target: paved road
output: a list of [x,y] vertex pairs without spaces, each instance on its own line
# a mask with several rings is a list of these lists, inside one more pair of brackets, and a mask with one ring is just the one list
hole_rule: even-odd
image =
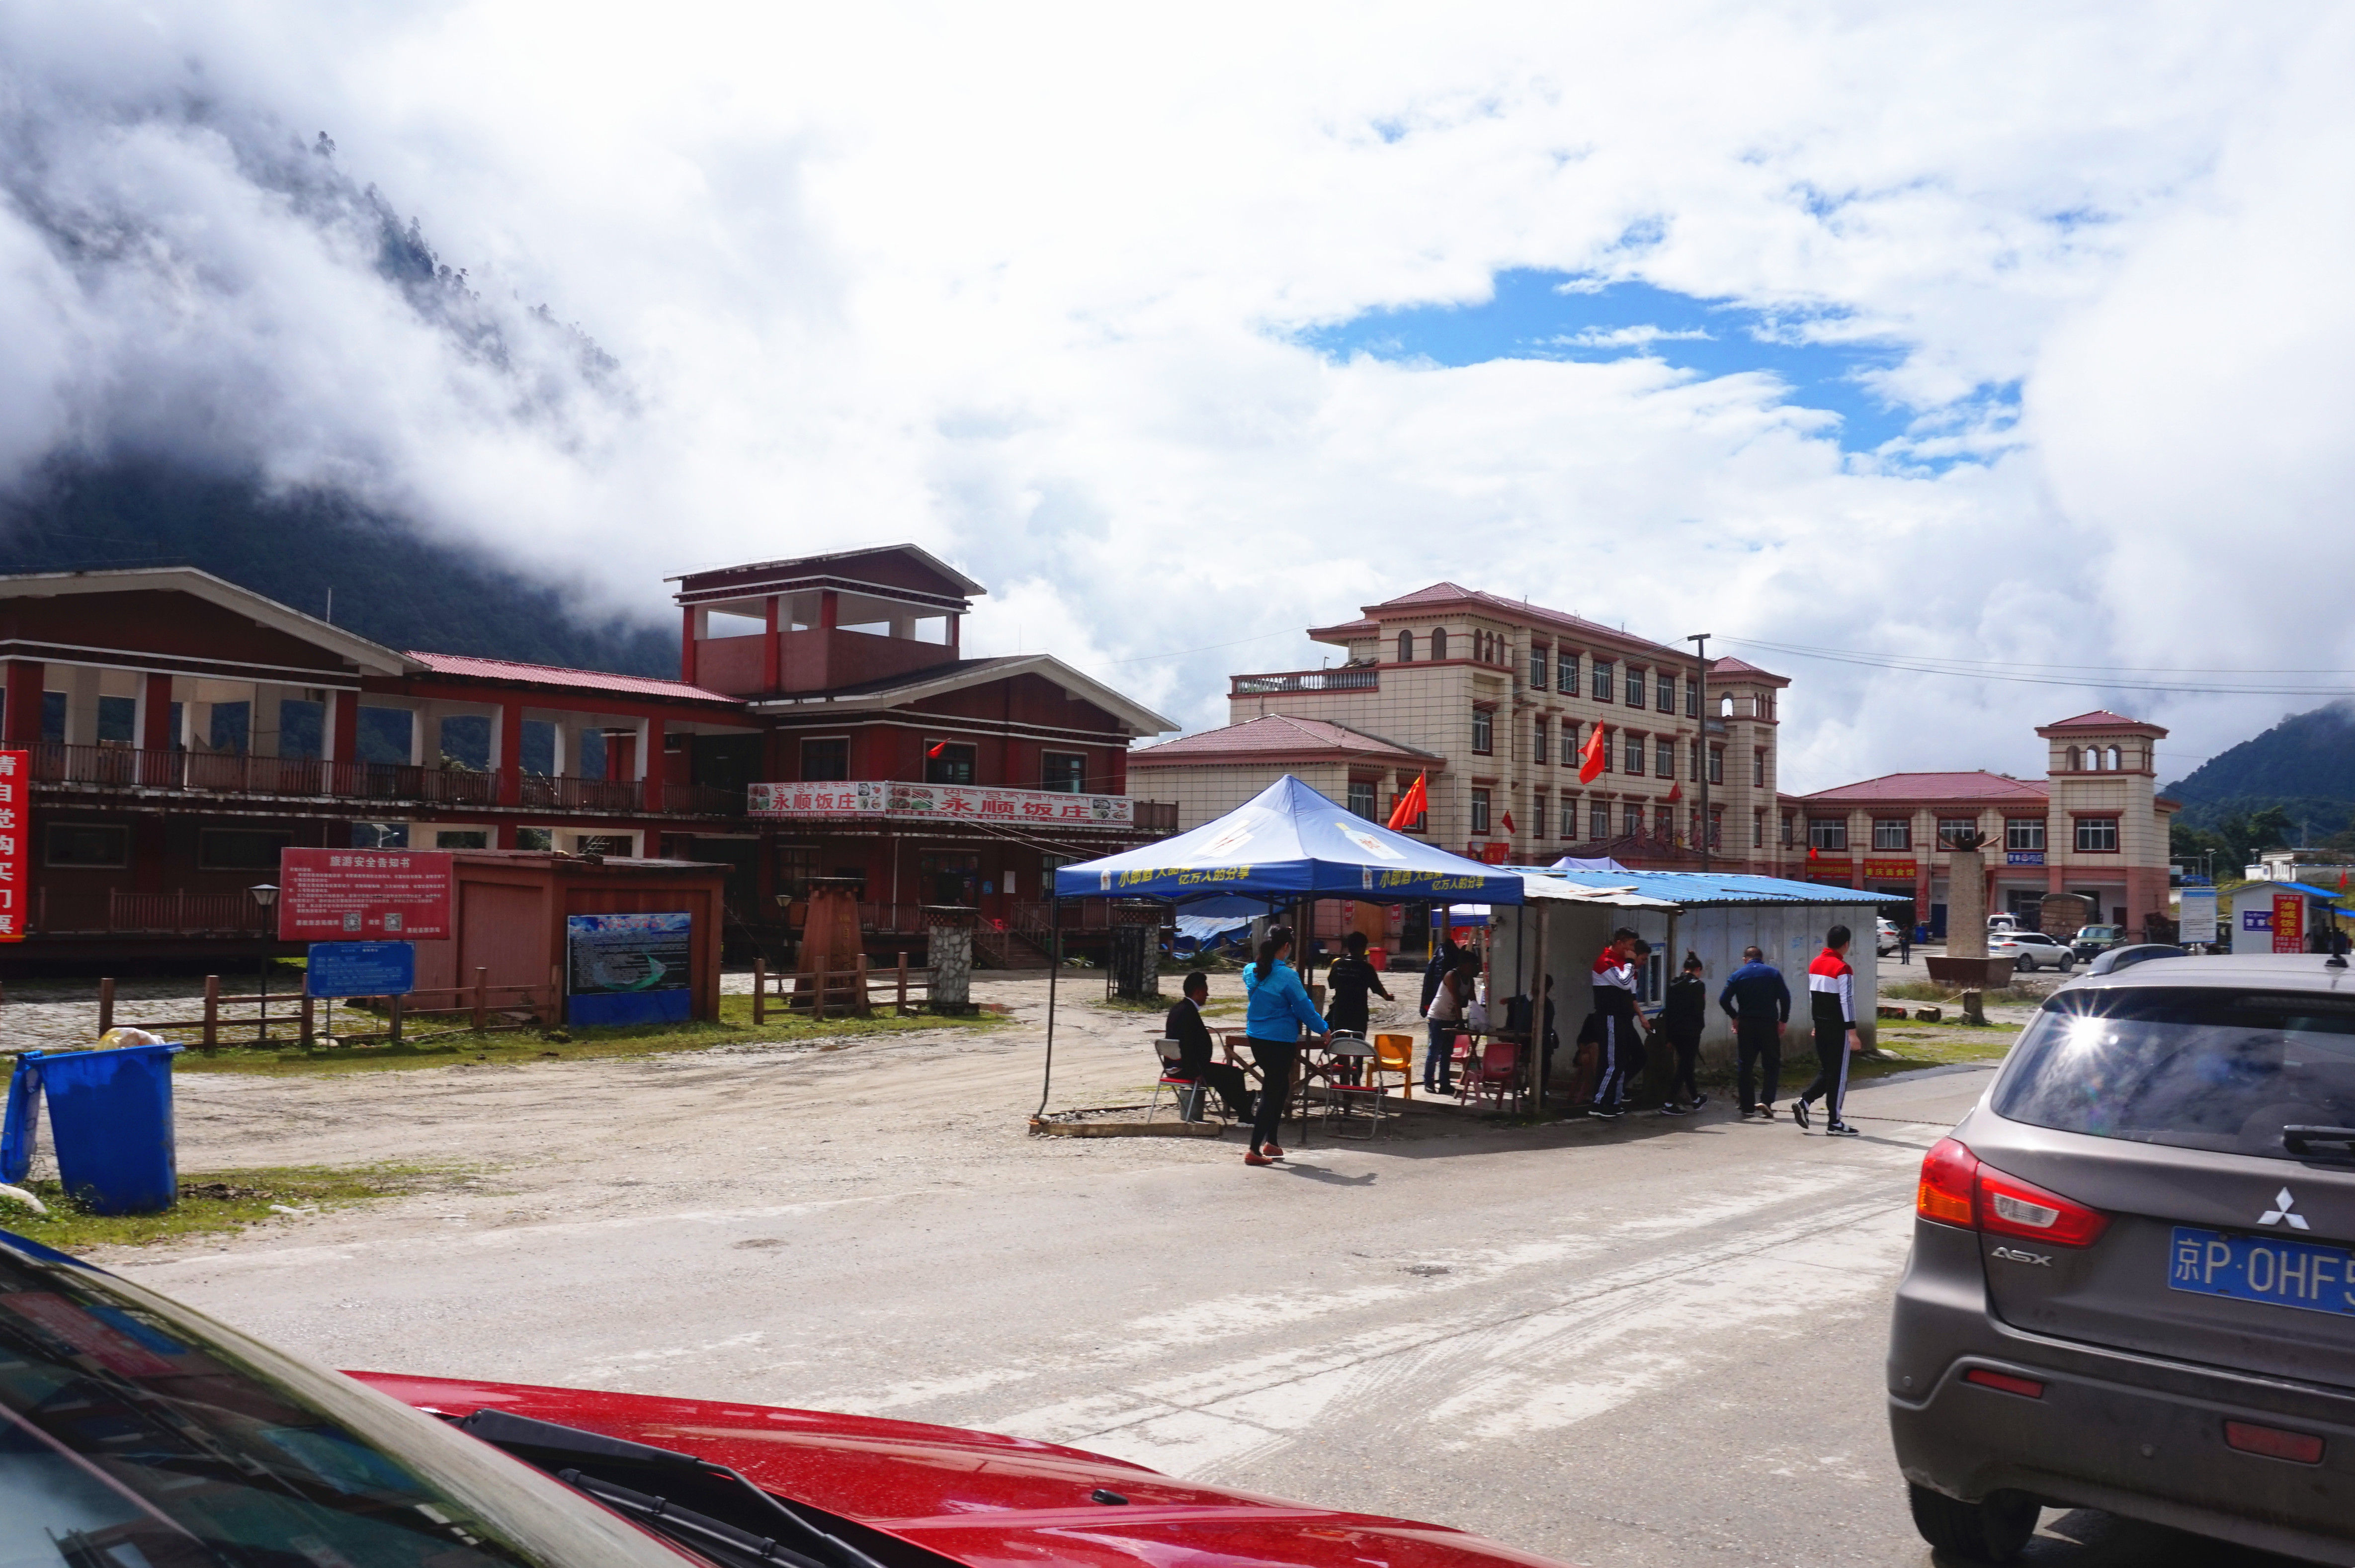
[[[225,1317],[335,1363],[830,1406],[1047,1437],[1262,1491],[1438,1520],[1580,1563],[1822,1563],[1924,1565],[1889,1456],[1878,1384],[1887,1298],[1906,1248],[1919,1156],[1985,1087],[1984,1069],[1919,1075],[1859,1090],[1853,1106],[1867,1136],[1844,1143],[1723,1117],[1501,1130],[1426,1113],[1375,1145],[1302,1148],[1278,1171],[1244,1168],[1237,1144],[1025,1138],[1013,1130],[1035,1091],[1036,1051],[1012,1033],[945,1054],[907,1039],[864,1052],[706,1055],[621,1064],[386,1075],[337,1084],[184,1080],[197,1141],[243,1138],[252,1160],[309,1157],[374,1136],[374,1152],[474,1127],[507,1170],[464,1194],[307,1222],[133,1267],[143,1278]],[[2212,1549],[2079,1515],[2051,1516],[2040,1559],[2070,1564],[2224,1562]],[[1066,1082],[1082,1099],[1133,1081],[1137,1043],[1065,1041]],[[580,1140],[534,1166],[496,1131],[551,1103]]]

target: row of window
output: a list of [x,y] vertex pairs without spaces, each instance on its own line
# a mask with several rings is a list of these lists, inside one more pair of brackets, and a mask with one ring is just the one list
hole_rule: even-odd
[[[973,744],[926,738],[923,783],[967,786],[975,783],[978,748]],[[812,738],[800,741],[802,782],[838,782],[850,780],[849,741],[846,738]],[[1049,792],[1087,794],[1087,759],[1084,753],[1046,752],[1041,754],[1039,789]],[[1106,793],[1113,787],[1110,778],[1102,781]]]
[[[1604,771],[1640,776],[1646,774],[1646,736],[1625,733],[1606,728],[1603,730],[1602,758]],[[1701,747],[1698,740],[1680,745],[1671,738],[1651,737],[1648,751],[1651,773],[1665,779],[1677,776],[1680,756],[1687,764],[1687,777],[1698,782]],[[1472,752],[1482,756],[1494,753],[1494,709],[1475,708],[1472,724]],[[1550,763],[1552,722],[1540,716],[1533,720],[1531,759],[1538,765]],[[1577,720],[1562,720],[1561,760],[1563,766],[1578,766],[1581,761]],[[1723,746],[1711,746],[1708,752],[1709,779],[1711,784],[1723,784]],[[1766,754],[1764,749],[1753,751],[1753,784],[1761,788],[1766,784]]]
[[[1593,699],[1668,713],[1682,711],[1687,718],[1700,718],[1700,684],[1665,670],[1653,670],[1599,658],[1591,662],[1586,692]],[[1539,691],[1550,688],[1565,696],[1580,696],[1582,655],[1565,650],[1557,654],[1541,645],[1532,645],[1529,651],[1529,685]],[[1480,663],[1505,663],[1503,641],[1496,633],[1470,632],[1470,657]],[[1452,645],[1450,635],[1444,628],[1433,631],[1419,645],[1433,662],[1449,658]],[[1416,662],[1419,643],[1413,631],[1401,631],[1395,640],[1396,661],[1401,664]],[[1758,699],[1758,717],[1771,717],[1771,695]]]
[[[2081,852],[2110,852],[2118,849],[2118,817],[2089,816],[2075,819],[2074,846]],[[2009,851],[2041,851],[2047,848],[2047,823],[2044,817],[2009,817],[2005,822],[2004,847]],[[1907,851],[1914,848],[1911,818],[1873,818],[1870,848],[1876,851]],[[1810,848],[1821,850],[1846,850],[1849,847],[1849,821],[1844,817],[1808,818],[1807,841]],[[1938,818],[1935,837],[1940,848],[1950,848],[1956,835],[1977,830],[1976,817]],[[1795,817],[1787,814],[1783,818],[1783,842],[1787,846],[1793,844]]]
[[[68,869],[123,869],[131,866],[131,829],[122,825],[65,822],[46,825],[41,837],[42,863],[48,868]],[[200,828],[197,835],[196,869],[203,872],[275,873],[281,867],[281,850],[293,844],[293,833],[281,829]],[[444,851],[491,848],[492,834],[487,828],[418,828],[422,842],[413,845],[409,824],[351,823],[349,838],[354,848],[430,848]],[[627,856],[634,851],[631,835],[578,835],[580,852]],[[554,827],[520,826],[515,831],[515,847],[527,851],[556,848]]]

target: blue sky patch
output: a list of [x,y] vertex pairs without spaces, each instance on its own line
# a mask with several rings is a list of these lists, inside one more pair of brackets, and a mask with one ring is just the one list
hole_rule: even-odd
[[[1300,334],[1299,341],[1335,358],[1362,353],[1382,359],[1458,367],[1512,358],[1599,362],[1647,357],[1705,379],[1748,371],[1770,374],[1788,388],[1787,402],[1838,415],[1840,446],[1849,452],[1872,452],[1932,415],[1918,437],[1949,432],[1958,411],[1921,410],[1888,403],[1865,378],[1902,362],[1905,346],[1885,338],[1840,339],[1838,313],[1762,310],[1726,300],[1710,300],[1634,282],[1611,283],[1550,271],[1514,268],[1496,274],[1494,298],[1470,305],[1422,305],[1378,311]],[[2003,417],[2018,393],[2016,387],[1980,389],[1962,423]]]

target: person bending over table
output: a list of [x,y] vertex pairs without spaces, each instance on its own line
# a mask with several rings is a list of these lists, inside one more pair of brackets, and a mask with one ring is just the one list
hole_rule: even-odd
[[1199,1011],[1209,992],[1206,974],[1197,970],[1184,976],[1181,999],[1169,1009],[1165,1023],[1165,1038],[1178,1041],[1180,1048],[1180,1075],[1215,1089],[1229,1110],[1239,1121],[1250,1121],[1253,1115],[1246,1075],[1241,1068],[1214,1059],[1213,1040]]
[[1287,1105],[1303,1025],[1315,1033],[1321,1042],[1330,1040],[1330,1028],[1314,1007],[1299,976],[1284,959],[1293,946],[1294,933],[1288,926],[1271,926],[1259,947],[1257,960],[1242,971],[1247,996],[1247,1040],[1263,1075],[1246,1165],[1268,1166],[1285,1153],[1273,1140]]
[[[1365,957],[1369,941],[1363,933],[1352,931],[1344,939],[1345,955],[1332,963],[1327,971],[1328,1002],[1325,1014],[1334,1031],[1365,1037],[1369,1022],[1369,992],[1388,1000],[1394,999],[1382,984],[1380,975]],[[1357,1083],[1359,1066],[1355,1059],[1337,1069],[1345,1082]]]

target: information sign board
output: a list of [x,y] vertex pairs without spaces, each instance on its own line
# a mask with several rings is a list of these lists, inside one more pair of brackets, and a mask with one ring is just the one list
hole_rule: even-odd
[[0,943],[24,940],[26,917],[30,906],[27,879],[30,789],[30,753],[23,750],[0,751]]
[[754,817],[875,817],[937,821],[988,821],[1125,826],[1134,823],[1134,802],[1130,797],[887,781],[848,781],[837,783],[753,783],[748,786],[748,815]]
[[2218,896],[2214,887],[2199,888],[2185,886],[2180,892],[2179,941],[2189,944],[2214,944],[2218,940]]
[[1862,871],[1863,879],[1871,881],[1913,881],[1917,875],[1917,863],[1913,858],[1889,858],[1869,857],[1864,859]]
[[2273,894],[2272,950],[2277,954],[2296,954],[2305,951],[2305,895],[2294,892]]
[[587,1025],[687,1020],[691,1016],[692,915],[681,912],[568,915],[568,1022]]
[[405,942],[312,944],[308,948],[305,984],[306,994],[315,998],[379,996],[404,996],[415,989],[415,944]]
[[447,851],[336,849],[293,848],[282,849],[279,936],[282,941],[384,938],[405,941],[445,939],[451,935],[454,859]]

